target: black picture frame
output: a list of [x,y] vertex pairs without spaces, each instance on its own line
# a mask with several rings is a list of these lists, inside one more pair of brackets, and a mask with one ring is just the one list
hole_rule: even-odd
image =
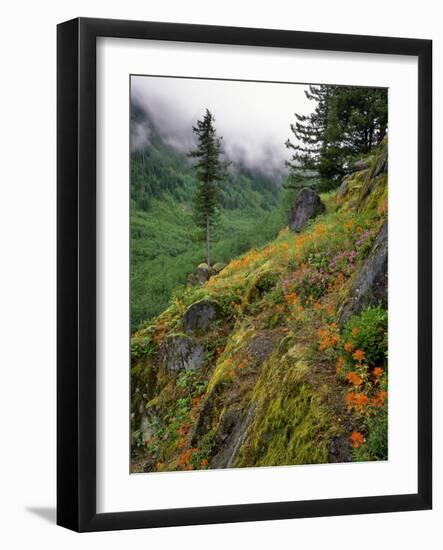
[[[57,524],[78,532],[295,518],[431,509],[432,502],[432,261],[432,42],[428,40],[211,26],[115,20],[79,18],[59,24],[57,34],[58,59],[57,64],[57,177],[58,185],[57,298],[58,332],[57,373]],[[96,513],[96,506],[96,196],[96,41],[98,37],[126,38],[332,51],[406,55],[418,57],[418,358],[418,490],[416,494],[234,505],[112,513]]]

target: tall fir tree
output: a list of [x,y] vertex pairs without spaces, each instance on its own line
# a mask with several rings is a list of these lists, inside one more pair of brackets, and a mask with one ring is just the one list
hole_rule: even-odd
[[348,171],[353,158],[367,153],[382,140],[387,130],[387,91],[383,89],[321,85],[311,85],[305,93],[308,99],[316,103],[314,111],[308,115],[295,114],[296,121],[290,127],[295,139],[295,144],[288,139],[285,146],[292,152],[291,159],[285,163],[290,168],[288,187],[299,187],[303,181],[309,185],[309,177],[320,177],[320,189],[327,190],[336,187],[340,182],[344,174]]
[[220,204],[220,191],[218,183],[226,177],[227,163],[221,160],[222,150],[221,144],[222,137],[217,136],[214,124],[215,119],[210,111],[206,109],[203,119],[197,121],[197,126],[193,126],[193,131],[197,138],[197,147],[188,153],[189,157],[197,159],[194,165],[195,171],[200,184],[194,199],[194,219],[196,224],[202,231],[202,236],[206,244],[206,259],[209,267],[211,263],[210,249],[212,234]]

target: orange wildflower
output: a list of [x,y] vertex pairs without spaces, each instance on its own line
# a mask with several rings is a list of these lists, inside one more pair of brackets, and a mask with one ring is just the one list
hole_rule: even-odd
[[353,349],[353,344],[351,342],[347,342],[346,344],[345,342],[344,348],[346,352],[351,353]]
[[360,376],[356,373],[352,371],[347,374],[346,379],[347,380],[353,385],[356,386],[360,386],[363,382],[363,381]]
[[289,293],[285,295],[285,299],[288,304],[291,305],[295,304],[297,300],[297,295],[294,293]]
[[374,396],[373,401],[372,400],[374,406],[376,406],[380,408],[384,405],[385,400],[387,397],[388,393],[385,391],[380,391]]
[[373,374],[376,378],[380,378],[383,374],[384,371],[383,368],[379,367],[377,367],[373,369]]
[[362,445],[364,441],[364,437],[363,436],[360,432],[356,431],[354,431],[351,436],[350,438],[352,446],[352,447],[356,449]]
[[340,374],[341,368],[344,365],[345,361],[343,357],[344,356],[340,356],[337,361],[336,364],[336,374]]
[[357,336],[359,333],[360,329],[357,327],[353,327],[352,330],[352,334],[353,336]]
[[349,392],[345,398],[348,404],[348,409],[351,410],[354,408],[361,413],[369,402],[368,396],[363,393],[359,393]]
[[201,462],[202,467],[203,466],[206,466],[208,463],[207,459],[204,458]]
[[364,360],[365,356],[365,352],[363,350],[359,349],[358,349],[354,352],[353,357],[355,360],[360,362]]

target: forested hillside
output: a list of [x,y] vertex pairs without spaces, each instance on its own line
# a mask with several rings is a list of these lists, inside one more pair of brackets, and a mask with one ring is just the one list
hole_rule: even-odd
[[[131,152],[131,322],[133,330],[165,309],[171,297],[171,293],[186,284],[187,277],[204,259],[204,250],[197,238],[197,233],[192,214],[192,203],[198,184],[189,159],[162,140],[157,130],[146,114],[138,108],[133,108],[132,115],[133,123],[142,124],[148,138],[146,143]],[[214,234],[213,251],[214,262],[226,262],[251,248],[261,245],[275,236],[285,222],[286,211],[282,197],[281,176],[271,178],[258,171],[254,173],[239,164],[230,166],[227,177],[220,183],[221,207]]]

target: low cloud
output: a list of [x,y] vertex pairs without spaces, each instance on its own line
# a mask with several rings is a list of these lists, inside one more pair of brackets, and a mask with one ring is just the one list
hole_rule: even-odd
[[[287,138],[291,136],[290,125],[294,120],[294,113],[306,114],[312,111],[314,104],[307,99],[304,93],[307,85],[224,81],[140,76],[131,78],[131,103],[145,112],[164,141],[177,150],[184,153],[195,147],[195,140],[192,128],[208,108],[213,114],[218,135],[223,136],[223,147],[226,157],[235,164],[240,164],[253,171],[257,171],[270,176],[279,177],[285,173],[285,160],[289,158],[289,153],[284,144]],[[139,120],[132,126],[131,147],[137,150],[149,141],[149,128],[145,121]]]
[[149,127],[145,121],[133,121],[131,124],[131,151],[136,151],[140,150],[146,146],[149,142],[151,131]]

